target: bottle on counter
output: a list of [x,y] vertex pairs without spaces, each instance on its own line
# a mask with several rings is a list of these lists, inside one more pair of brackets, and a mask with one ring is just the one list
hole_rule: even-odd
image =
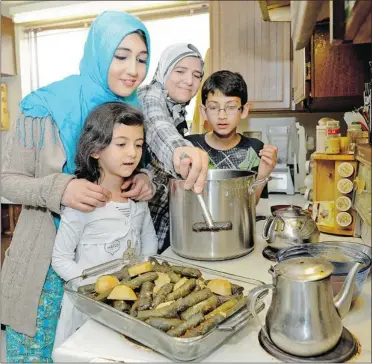
[[337,120],[332,119],[327,121],[327,133],[325,149],[325,153],[328,154],[339,154],[340,152],[340,130],[339,121]]
[[317,125],[316,128],[316,152],[319,153],[325,153],[326,142],[327,132],[327,126],[323,125]]
[[355,152],[355,150],[357,139],[360,139],[362,136],[362,128],[360,124],[358,123],[352,122],[348,127],[347,131],[347,135],[349,139],[349,154],[354,154]]

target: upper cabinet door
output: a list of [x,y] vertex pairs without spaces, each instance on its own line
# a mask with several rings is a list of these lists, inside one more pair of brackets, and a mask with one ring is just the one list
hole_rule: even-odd
[[284,109],[291,109],[291,101],[290,22],[266,22],[262,20],[258,1],[210,1],[211,62],[212,72],[224,69],[239,72],[244,78],[248,87],[248,101],[251,105],[251,110]]

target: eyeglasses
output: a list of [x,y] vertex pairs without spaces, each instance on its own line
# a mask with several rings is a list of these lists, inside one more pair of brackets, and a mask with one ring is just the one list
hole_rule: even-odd
[[242,111],[243,107],[244,106],[231,105],[229,106],[225,106],[225,108],[220,108],[216,106],[207,106],[206,109],[209,114],[215,116],[219,115],[220,111],[223,110],[226,114],[227,115],[231,116],[235,115],[240,111]]

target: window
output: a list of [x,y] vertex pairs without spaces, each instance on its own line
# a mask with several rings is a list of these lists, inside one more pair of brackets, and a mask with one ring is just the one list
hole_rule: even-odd
[[[35,57],[24,44],[25,51],[31,55],[31,65],[21,66],[21,69],[34,70],[30,75],[29,83],[31,86],[27,87],[27,83],[22,85],[22,90],[24,95],[34,89],[41,87],[70,75],[79,73],[79,64],[83,54],[83,49],[89,28],[79,28],[77,29],[65,29],[42,31],[36,32],[36,38],[30,35],[29,39],[23,41],[29,45],[33,43],[37,50]],[[149,31],[151,38],[151,58],[149,71],[143,85],[150,83],[154,75],[162,51],[169,45],[180,42],[186,42],[194,44],[199,50],[204,57],[209,46],[209,13],[203,14],[184,16],[155,20],[144,21],[145,24]],[[195,97],[187,108],[188,116],[188,120],[192,120],[195,104]]]

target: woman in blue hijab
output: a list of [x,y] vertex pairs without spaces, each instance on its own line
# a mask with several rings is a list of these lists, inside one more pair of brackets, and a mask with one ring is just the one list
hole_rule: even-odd
[[[80,65],[80,74],[71,76],[39,89],[25,97],[20,104],[20,117],[10,133],[2,162],[2,196],[23,206],[10,247],[7,251],[2,271],[1,322],[7,325],[7,362],[50,362],[63,292],[63,282],[50,267],[52,252],[61,209],[66,206],[83,211],[90,211],[105,204],[110,198],[110,193],[100,186],[83,179],[75,179],[75,150],[85,119],[93,108],[107,102],[125,102],[138,107],[136,90],[146,77],[149,63],[150,43],[148,32],[143,23],[133,16],[122,12],[108,11],[97,17],[90,29]],[[122,195],[140,200],[151,198],[151,190],[148,186],[148,177],[140,172],[132,181],[136,188]]]

